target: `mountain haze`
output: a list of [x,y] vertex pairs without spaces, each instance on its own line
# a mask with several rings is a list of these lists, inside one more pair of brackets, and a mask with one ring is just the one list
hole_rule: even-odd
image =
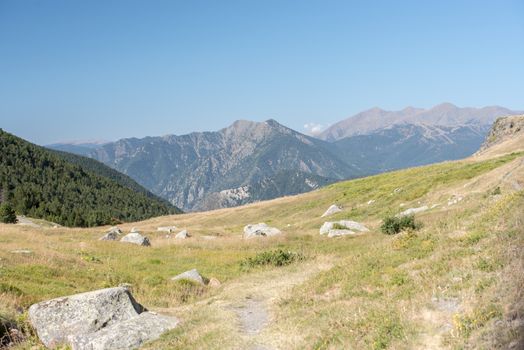
[[318,138],[332,142],[346,137],[369,134],[375,131],[401,124],[419,124],[452,127],[467,125],[485,126],[489,127],[498,117],[516,114],[519,112],[512,111],[506,108],[498,106],[491,106],[480,108],[461,108],[449,103],[443,103],[428,109],[407,107],[399,111],[388,111],[378,108],[373,108],[362,112],[336,123],[318,135]]
[[[203,132],[186,135],[124,139],[104,145],[90,153],[90,156],[128,175],[153,192],[169,200],[174,204],[185,209],[194,209],[200,206],[209,209],[221,206],[210,202],[209,193],[216,197],[221,191],[222,200],[229,201],[228,193],[232,195],[233,203],[238,194],[233,193],[239,188],[245,186],[242,201],[246,198],[256,199],[261,198],[267,199],[268,188],[264,184],[272,183],[271,197],[302,192],[306,189],[316,188],[316,184],[354,176],[363,173],[358,167],[343,161],[329,151],[331,145],[323,141],[304,135],[279,124],[273,120],[263,122],[237,121],[228,127],[216,132]],[[301,179],[300,183],[294,182],[283,182],[277,179],[282,171],[292,171],[294,178]],[[267,194],[252,193],[256,188]],[[316,175],[309,180],[308,175]]]
[[302,134],[284,126],[271,119],[261,123],[242,120],[216,132],[196,132],[187,135],[120,139],[94,148],[77,150],[78,145],[69,146],[65,144],[49,147],[85,154],[127,175],[157,195],[186,210],[198,211],[232,206],[310,191],[326,184],[341,180],[398,169],[467,157],[477,151],[486,136],[493,121],[498,117],[516,113],[503,107],[461,108],[447,102],[429,109],[407,107],[400,111],[387,111],[377,108],[365,111],[332,126],[316,138]]

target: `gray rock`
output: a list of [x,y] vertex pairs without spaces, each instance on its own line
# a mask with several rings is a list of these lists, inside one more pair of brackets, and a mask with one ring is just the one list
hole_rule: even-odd
[[131,243],[143,246],[149,246],[151,245],[149,239],[146,237],[137,232],[131,232],[123,237],[120,241],[123,242]]
[[321,217],[324,217],[329,216],[342,211],[342,208],[337,205],[333,204],[334,205],[331,205]]
[[[320,229],[320,233],[321,235],[328,234],[329,237],[329,232],[333,230],[347,230],[363,232],[368,232],[369,230],[368,228],[361,224],[357,222],[349,220],[339,220],[341,221],[331,222],[326,222],[322,225]],[[335,224],[336,224],[342,227],[340,228],[334,229]],[[354,231],[353,234],[355,233]]]
[[279,229],[272,227],[269,226],[264,223],[260,223],[258,224],[254,224],[246,225],[244,228],[244,238],[262,237],[267,237],[272,236],[279,235],[282,233]]
[[187,271],[180,274],[172,278],[171,280],[175,281],[182,280],[188,280],[205,286],[205,282],[203,278],[197,270],[198,269],[193,269],[188,271]]
[[119,235],[118,231],[114,230],[111,230],[108,232],[103,236],[98,240],[117,240]]
[[333,229],[329,230],[327,237],[332,238],[332,237],[336,237],[348,235],[354,235],[355,233],[355,232],[350,230],[344,229]]
[[139,233],[139,230],[135,227],[133,227],[130,231],[130,233]]
[[137,349],[142,343],[158,338],[164,331],[174,328],[179,321],[175,318],[157,315],[148,312],[134,300],[128,289],[123,287],[105,289],[58,298],[32,305],[29,309],[29,318],[40,339],[45,346],[52,348],[62,345],[70,345],[74,349]]
[[425,206],[414,208],[410,208],[398,214],[399,218],[401,216],[405,216],[412,215],[425,211],[429,209],[428,206],[424,205]]
[[113,228],[112,226],[108,232],[116,232],[118,234],[122,234],[123,232],[119,227],[115,226]]
[[150,312],[143,312],[136,317],[116,323],[108,327],[106,327],[95,333],[76,336],[72,337],[70,342],[73,349],[87,349],[91,350],[120,349],[137,349],[145,342],[157,339],[165,332],[175,328],[179,322],[176,318],[157,314]]
[[176,231],[177,229],[177,227],[175,226],[165,226],[163,227],[159,227],[158,226],[157,231],[167,232],[168,233],[172,233]]
[[183,230],[181,231],[177,234],[175,236],[176,239],[185,239],[191,237],[191,236],[188,232],[187,230]]
[[58,298],[32,305],[29,309],[29,317],[41,341],[48,347],[53,347],[67,342],[68,337],[72,335],[93,333],[106,326],[134,317],[144,310],[132,297],[126,288],[117,287],[105,289]]

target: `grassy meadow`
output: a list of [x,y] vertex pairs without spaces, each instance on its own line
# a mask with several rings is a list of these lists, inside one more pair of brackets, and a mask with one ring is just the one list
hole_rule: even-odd
[[[511,322],[524,311],[522,293],[524,286],[524,191],[514,184],[524,183],[524,154],[520,152],[484,159],[476,158],[402,170],[334,184],[310,193],[216,211],[160,217],[145,221],[120,225],[126,234],[133,226],[151,239],[152,248],[98,240],[109,227],[85,229],[0,225],[0,316],[3,322],[14,322],[25,328],[28,335],[17,347],[21,349],[39,347],[37,338],[32,336],[25,312],[32,303],[60,296],[129,283],[136,299],[149,309],[177,316],[183,321],[179,327],[146,347],[153,349],[251,348],[258,344],[277,349],[353,349],[473,348],[488,349],[504,347],[523,335],[519,325]],[[255,335],[242,331],[235,311],[246,300],[260,300],[268,308],[269,320],[264,328]],[[423,228],[388,236],[380,232],[382,218],[424,204],[431,209],[416,215]],[[363,223],[370,229],[370,233],[334,238],[321,237],[318,231],[323,222],[348,219]],[[170,281],[171,276],[196,267],[203,276],[221,281],[219,288]],[[283,236],[242,240],[243,225],[259,222],[280,228]],[[258,254],[278,249],[298,255],[283,266],[256,263]],[[191,239],[175,240],[156,230],[159,226],[175,225],[192,233]],[[332,203],[342,206],[344,210],[328,218],[319,217]],[[13,253],[17,250],[27,250],[31,253]]]

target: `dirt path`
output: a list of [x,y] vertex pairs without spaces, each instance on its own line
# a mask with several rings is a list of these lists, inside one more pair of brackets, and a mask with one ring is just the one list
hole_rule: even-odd
[[[237,339],[241,349],[252,350],[274,350],[279,349],[279,337],[290,337],[286,334],[275,337],[275,333],[269,333],[279,299],[288,296],[294,286],[300,285],[320,272],[327,270],[333,266],[332,262],[325,259],[317,259],[317,260],[301,264],[265,271],[251,273],[233,282],[222,285],[221,290],[218,294],[208,299],[202,300],[197,303],[174,309],[167,309],[162,311],[184,316],[193,312],[212,313],[214,318],[219,320],[224,331],[234,332],[233,337]],[[292,336],[300,338],[300,333]],[[225,344],[223,348],[230,348]]]

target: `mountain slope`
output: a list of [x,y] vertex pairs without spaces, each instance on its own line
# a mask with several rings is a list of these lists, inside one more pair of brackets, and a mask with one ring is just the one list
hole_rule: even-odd
[[334,153],[339,154],[344,161],[358,164],[360,168],[367,170],[369,174],[409,167],[434,163],[449,160],[462,159],[476,152],[484,140],[489,127],[478,125],[467,125],[450,127],[419,124],[400,124],[374,131],[368,134],[351,136],[333,142]]
[[492,106],[481,108],[461,108],[449,103],[443,103],[427,110],[425,109],[409,107],[399,111],[386,111],[379,108],[374,108],[357,114],[333,125],[318,135],[318,138],[332,142],[337,140],[356,135],[363,135],[371,133],[378,130],[400,124],[417,124],[421,123],[425,125],[452,127],[468,125],[485,126],[490,126],[498,117],[517,114],[517,112],[498,106]]
[[51,150],[53,152],[63,159],[82,168],[87,171],[93,172],[95,174],[114,181],[122,186],[126,187],[136,192],[144,195],[157,201],[161,201],[171,206],[168,201],[153,194],[128,176],[94,159],[87,157],[63,151]]
[[[130,176],[142,185],[178,206],[188,209],[198,208],[202,202],[204,208],[218,208],[219,204],[214,205],[211,198],[206,198],[209,194],[238,188],[244,186],[250,186],[253,191],[260,187],[259,183],[271,178],[281,171],[291,170],[297,173],[311,174],[328,179],[340,179],[358,175],[363,172],[357,167],[344,162],[331,153],[329,143],[304,135],[283,126],[272,119],[262,123],[239,121],[217,132],[194,133],[181,136],[148,137],[143,139],[125,139],[104,145],[92,152],[90,156]],[[289,188],[280,181],[273,181],[277,188],[270,192],[275,196],[299,192],[305,188],[301,185]],[[251,198],[265,198],[265,195],[252,192]]]
[[[486,153],[498,148],[500,153],[486,157],[487,153],[462,160],[402,170],[333,184],[309,193],[210,212],[167,216],[120,225],[125,232],[135,226],[150,238],[153,249],[97,241],[101,233],[91,229],[52,228],[48,229],[0,224],[2,247],[0,254],[2,265],[0,321],[6,320],[23,330],[31,328],[19,314],[33,303],[57,297],[125,283],[133,285],[134,292],[149,310],[176,316],[182,320],[178,327],[144,347],[148,349],[216,349],[247,349],[251,348],[296,349],[328,348],[337,349],[522,349],[524,344],[524,303],[521,295],[524,282],[524,162],[523,143],[510,138],[488,147]],[[392,235],[382,234],[380,227],[385,216],[394,215],[409,208],[427,206],[427,210],[417,213],[415,220],[423,224],[421,228]],[[318,232],[324,222],[350,219],[364,224],[370,232],[330,239]],[[221,282],[220,287],[190,285],[170,280],[174,275],[194,268],[209,279],[215,278]],[[244,225],[263,222],[282,230],[281,236],[241,239]],[[193,238],[171,243],[157,227],[174,225],[188,229]],[[279,253],[299,253],[304,259],[263,262]],[[321,218],[322,213],[333,203],[344,209],[328,218]],[[19,348],[29,348],[39,343],[33,331]],[[30,255],[9,253],[22,248],[32,251]],[[246,262],[253,262],[254,266],[246,268]]]
[[138,220],[160,215],[179,212],[178,210],[167,203],[148,194],[143,190],[139,192],[88,169],[94,165],[86,166],[68,162],[71,156],[65,156],[38,146],[0,130],[0,187],[2,191],[2,200],[10,202],[14,206],[18,213],[48,220],[69,226],[93,226],[120,221]]

